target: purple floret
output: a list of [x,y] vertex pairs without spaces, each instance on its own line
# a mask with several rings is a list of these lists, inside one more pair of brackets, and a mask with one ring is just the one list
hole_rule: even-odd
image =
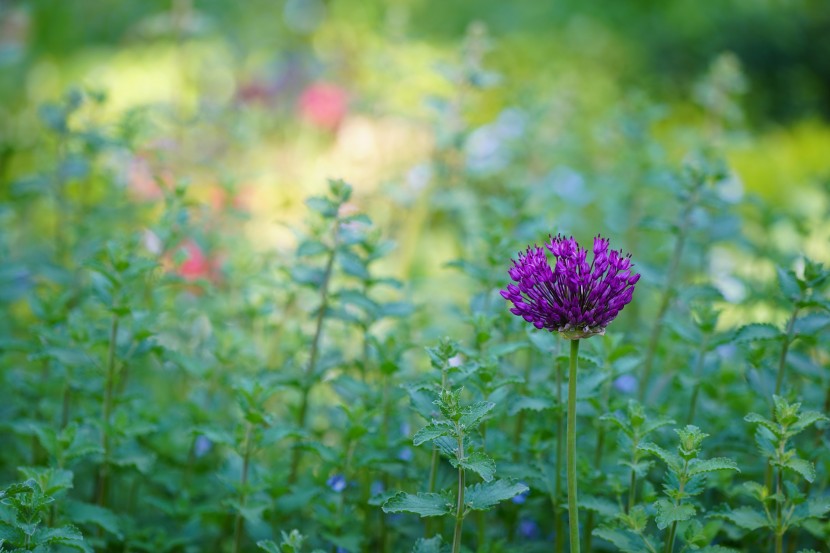
[[543,247],[534,246],[519,254],[508,271],[513,282],[500,294],[514,306],[510,311],[538,328],[561,333],[567,339],[580,339],[604,333],[606,327],[632,299],[635,284],[641,276],[631,271],[630,255],[623,255],[622,251],[608,250],[609,241],[599,236],[594,239],[592,263],[587,263],[587,250],[579,246],[575,239],[558,235],[545,245],[557,261],[552,269]]

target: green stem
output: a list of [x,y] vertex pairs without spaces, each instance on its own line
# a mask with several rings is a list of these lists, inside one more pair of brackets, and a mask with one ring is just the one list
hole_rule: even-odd
[[[782,496],[783,492],[782,487],[782,470],[779,466],[777,470],[776,487],[776,519],[775,542],[775,553],[783,553],[783,533],[784,535],[782,509],[783,505]],[[783,447],[778,449],[783,450]]]
[[[455,518],[456,518],[453,542],[452,553],[459,553],[461,548],[462,528],[464,514],[464,499],[465,471],[459,463],[458,472],[458,481],[457,504]],[[464,457],[463,434],[458,426],[455,427],[458,435],[458,449],[457,458],[461,461]]]
[[[626,509],[626,514],[630,513],[634,506],[636,501],[636,471],[632,468],[630,473],[629,486],[628,503]],[[632,465],[635,465],[637,461],[637,450],[638,444],[635,440],[632,444]]]
[[[684,459],[684,464],[681,476],[679,480],[678,496],[675,500],[675,507],[679,507],[681,502],[680,497],[684,493],[684,489],[688,472],[688,467],[689,461]],[[667,539],[665,549],[665,553],[671,553],[674,548],[674,544],[676,537],[677,521],[674,521],[671,526]]]
[[106,380],[105,385],[104,402],[102,412],[102,438],[103,460],[99,470],[97,486],[98,493],[97,502],[99,506],[106,506],[106,501],[109,473],[110,442],[109,437],[109,428],[113,402],[113,394],[115,373],[117,336],[119,325],[119,317],[114,315],[111,323],[109,343]]
[[788,351],[793,338],[794,330],[794,325],[800,308],[796,306],[788,322],[786,330],[786,334],[780,355],[779,360],[775,389],[775,395],[780,395],[784,376]]
[[681,222],[678,228],[677,238],[670,263],[662,296],[648,342],[639,389],[639,401],[644,403],[656,352],[659,342],[664,319],[673,295],[674,286],[683,253],[688,230],[691,223],[691,214],[698,201],[698,193],[703,183],[699,181],[695,185],[683,209],[681,216]]
[[561,474],[562,460],[564,456],[564,443],[562,439],[564,433],[564,420],[562,410],[563,403],[562,392],[562,383],[563,379],[561,362],[555,361],[556,367],[557,413],[557,425],[555,475],[554,500],[554,517],[555,550],[557,553],[563,550],[564,538],[564,533],[562,529],[561,504]]
[[243,452],[243,465],[241,478],[240,495],[240,509],[236,514],[234,534],[234,553],[239,553],[241,549],[242,533],[242,523],[243,521],[241,511],[245,506],[247,497],[247,486],[251,448],[251,438],[253,426],[250,422],[247,424]]
[[[597,440],[593,464],[596,476],[600,472],[604,449],[605,435],[605,427],[600,424],[597,434]],[[594,525],[594,511],[588,511],[585,527],[584,540],[585,550],[589,552],[592,551],[592,533]],[[601,400],[602,412],[609,412],[609,402],[611,390],[611,377],[603,385]],[[608,369],[613,377],[613,370],[609,367]]]
[[[326,265],[321,286],[321,304],[317,316],[314,335],[312,340],[309,363],[306,369],[305,382],[302,388],[302,395],[297,420],[298,429],[305,431],[309,397],[315,372],[316,365],[319,353],[319,345],[322,334],[323,325],[328,304],[328,290],[337,250],[337,235],[339,222],[335,220],[334,238],[332,246]],[[299,448],[295,447],[292,452],[291,471],[289,477],[289,484],[296,484],[302,452]]]
[[570,553],[579,553],[580,549],[579,536],[577,489],[576,454],[576,405],[577,363],[579,344],[579,340],[571,340],[569,372],[568,393],[567,438],[567,474],[568,496],[570,548]]
[[687,419],[687,425],[693,424],[699,392],[701,385],[702,374],[710,336],[709,333],[704,333],[701,343],[694,371],[695,379],[695,383],[690,400],[689,413]]
[[[428,484],[428,493],[434,493],[436,487],[438,470],[440,458],[438,448],[434,444],[432,454]],[[426,520],[425,529],[425,537],[430,539],[433,529],[433,522],[432,517]],[[447,384],[447,371],[442,369],[442,378],[441,389],[444,390]]]

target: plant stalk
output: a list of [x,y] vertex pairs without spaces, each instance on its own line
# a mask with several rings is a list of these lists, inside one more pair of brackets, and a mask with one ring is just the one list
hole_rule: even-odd
[[693,424],[696,411],[696,406],[701,386],[702,373],[704,366],[704,362],[707,351],[710,336],[708,332],[703,335],[695,368],[694,373],[696,381],[691,395],[690,402],[689,412],[686,424],[689,425]]
[[104,457],[99,470],[97,486],[98,493],[97,504],[102,507],[106,506],[107,491],[109,476],[110,449],[109,428],[113,402],[113,396],[115,373],[117,337],[119,325],[119,317],[115,314],[111,322],[104,399],[102,414],[102,446]]
[[786,329],[786,334],[779,359],[778,369],[775,388],[775,395],[780,395],[783,382],[788,351],[793,338],[794,330],[794,325],[800,308],[796,306],[788,322]]
[[577,490],[576,453],[576,413],[577,369],[579,340],[571,340],[569,372],[568,393],[567,438],[567,474],[569,521],[570,553],[580,553],[579,532]]
[[[240,509],[245,507],[247,496],[247,486],[251,449],[251,437],[253,429],[253,424],[249,422],[247,424],[243,452],[243,462],[240,491]],[[236,515],[234,533],[234,553],[239,553],[241,549],[242,533],[242,525],[243,521],[241,511],[238,511]]]
[[[455,524],[452,553],[459,553],[461,547],[462,527],[464,516],[464,501],[465,471],[459,463],[458,472],[458,481],[457,504],[456,512],[455,516],[456,520]],[[460,462],[464,457],[463,435],[457,425],[456,430],[458,434],[458,458]]]
[[662,331],[663,324],[674,290],[674,286],[684,249],[688,231],[691,223],[691,214],[698,201],[698,194],[703,182],[696,183],[683,209],[677,237],[666,279],[665,285],[648,343],[639,390],[639,401],[644,404],[656,352]]
[[[328,304],[328,291],[337,250],[337,233],[339,222],[335,221],[334,238],[330,254],[327,260],[320,291],[321,303],[317,316],[314,335],[312,341],[309,361],[305,373],[306,381],[302,388],[302,395],[297,418],[297,425],[300,430],[305,430],[309,397],[312,385],[312,379],[315,373],[316,365],[319,353],[319,346],[326,312]],[[295,444],[292,454],[291,469],[288,481],[292,484],[296,484],[302,452]]]
[[561,503],[561,472],[562,462],[564,455],[564,443],[562,438],[565,433],[564,428],[564,420],[562,410],[563,401],[562,394],[562,387],[563,379],[561,363],[557,360],[555,363],[556,377],[557,403],[557,425],[555,471],[554,492],[554,516],[555,552],[559,552],[563,550],[564,538],[564,533],[562,528]]

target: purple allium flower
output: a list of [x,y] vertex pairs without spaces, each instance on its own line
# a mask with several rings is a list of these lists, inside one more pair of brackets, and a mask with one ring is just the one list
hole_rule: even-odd
[[513,304],[512,313],[523,318],[538,328],[560,333],[567,339],[575,340],[603,334],[606,327],[631,300],[635,285],[641,276],[631,271],[630,255],[623,255],[622,251],[608,250],[609,241],[599,236],[594,239],[592,264],[587,264],[587,250],[579,247],[575,239],[556,235],[545,245],[557,261],[552,269],[543,247],[532,246],[520,253],[509,270],[510,277],[516,284],[509,284],[500,294]]
[[623,393],[628,394],[634,394],[638,389],[638,382],[637,378],[629,374],[623,374],[614,380],[613,384],[614,388]]
[[327,480],[327,484],[331,489],[337,493],[342,492],[346,487],[346,481],[345,477],[341,474],[336,474],[331,477]]

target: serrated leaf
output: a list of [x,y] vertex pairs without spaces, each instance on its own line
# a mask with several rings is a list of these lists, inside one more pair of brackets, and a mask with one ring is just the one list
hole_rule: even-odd
[[308,257],[320,254],[329,251],[327,246],[318,240],[306,240],[301,242],[297,249],[297,257]]
[[760,512],[750,507],[745,506],[721,513],[716,513],[710,516],[718,518],[723,518],[732,522],[736,525],[744,529],[752,531],[764,527],[772,527],[763,512]]
[[97,505],[70,500],[67,503],[66,513],[71,521],[78,524],[93,524],[99,527],[120,539],[123,537],[119,527],[119,522],[117,516],[110,510]]
[[592,534],[611,543],[624,553],[641,553],[645,550],[642,539],[630,532],[620,529],[614,529],[606,527],[601,527],[594,530]]
[[811,313],[798,318],[794,323],[793,330],[795,334],[800,336],[817,334],[823,330],[830,326],[830,316],[826,313]]
[[813,518],[823,518],[830,510],[830,498],[815,498],[807,501],[797,506],[794,511],[791,520],[795,524]]
[[551,398],[533,397],[522,396],[517,398],[516,398],[509,408],[508,413],[512,416],[524,410],[539,411],[551,409],[555,406]]
[[797,421],[792,425],[791,430],[796,433],[817,422],[830,420],[827,416],[817,411],[806,411],[808,412],[799,413]]
[[776,423],[758,414],[754,413],[749,413],[743,418],[747,422],[759,424],[768,430],[776,436],[779,436],[781,431],[780,426]]
[[463,409],[459,423],[468,429],[477,426],[484,416],[495,407],[495,403],[484,401],[480,401],[469,406]]
[[492,481],[496,470],[495,461],[482,452],[477,451],[473,452],[458,464],[466,470],[471,470],[477,474],[486,482]]
[[606,517],[613,517],[619,513],[619,506],[614,502],[605,498],[593,496],[587,496],[581,495],[578,500],[579,506],[583,509],[594,511]]
[[410,494],[403,492],[399,492],[388,500],[382,507],[382,510],[387,513],[392,513],[405,512],[417,514],[422,517],[435,516],[441,516],[450,513],[452,509],[452,504],[445,496],[435,493],[426,493]]
[[694,506],[687,504],[676,505],[665,499],[661,499],[656,502],[657,516],[656,514],[655,521],[659,529],[664,529],[674,522],[680,522],[688,520],[693,517],[696,512]]
[[792,457],[785,462],[784,466],[798,473],[809,482],[812,483],[817,475],[813,463],[797,457]]
[[638,450],[655,455],[661,459],[673,472],[680,472],[682,468],[682,463],[679,456],[660,447],[653,443],[647,442],[638,446]]
[[270,553],[282,553],[280,549],[277,544],[270,540],[261,540],[256,543],[257,547]]
[[440,534],[428,539],[424,538],[419,539],[415,544],[412,550],[412,553],[448,553],[450,549],[448,544],[444,544]]
[[734,470],[740,472],[739,468],[734,460],[727,458],[713,458],[705,460],[694,459],[690,461],[688,471],[689,476],[720,470]]
[[778,279],[780,291],[784,297],[791,301],[795,301],[801,294],[801,289],[797,278],[793,271],[784,269],[780,267],[776,267],[776,271]]
[[752,323],[739,328],[733,336],[732,341],[738,343],[747,343],[760,340],[774,340],[782,337],[781,331],[773,325],[764,323]]
[[439,437],[453,433],[453,428],[449,424],[441,422],[433,422],[418,431],[413,438],[413,443],[416,447],[424,443],[424,442],[431,441]]
[[488,510],[501,502],[526,492],[530,489],[526,485],[510,480],[502,479],[465,488],[465,502],[471,510]]

